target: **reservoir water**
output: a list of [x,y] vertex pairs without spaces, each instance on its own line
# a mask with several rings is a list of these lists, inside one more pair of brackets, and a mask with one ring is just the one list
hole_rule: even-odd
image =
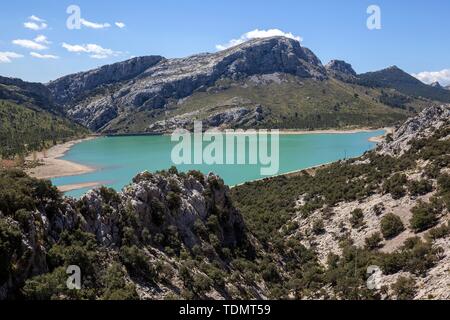
[[[171,142],[170,136],[128,136],[124,137],[104,137],[79,143],[67,152],[63,159],[97,168],[96,172],[77,176],[64,177],[52,179],[53,183],[58,186],[98,182],[118,190],[129,184],[135,175],[146,170],[152,172],[167,169],[173,166],[170,153],[177,142]],[[280,135],[279,146],[280,155],[279,164],[279,174],[286,173],[336,161],[346,158],[358,157],[365,152],[374,148],[376,143],[369,142],[369,138],[382,135],[385,131],[381,131],[350,133],[346,134],[298,134]],[[223,178],[226,184],[230,186],[266,177],[261,175],[260,165],[183,165],[177,166],[178,171],[199,170],[205,173],[214,172]],[[78,197],[92,188],[86,188],[73,191],[66,193],[70,196]]]

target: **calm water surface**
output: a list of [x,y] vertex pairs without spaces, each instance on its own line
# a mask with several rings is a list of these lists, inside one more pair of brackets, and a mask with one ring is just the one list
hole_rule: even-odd
[[[83,142],[76,145],[62,158],[99,169],[95,172],[83,175],[51,179],[56,186],[93,182],[100,182],[119,191],[128,184],[137,173],[147,170],[152,172],[167,169],[173,165],[171,159],[171,152],[176,143],[170,141],[170,136],[130,136],[126,137],[104,137]],[[382,135],[384,131],[374,131],[349,134],[318,134],[296,135],[280,135],[280,167],[279,174],[286,173],[347,158],[359,156],[375,147],[375,143],[369,142],[369,138]],[[199,170],[205,173],[214,172],[220,175],[228,185],[234,185],[262,178],[259,165],[183,165],[177,166],[180,171]],[[79,197],[91,188],[67,192],[68,196]]]

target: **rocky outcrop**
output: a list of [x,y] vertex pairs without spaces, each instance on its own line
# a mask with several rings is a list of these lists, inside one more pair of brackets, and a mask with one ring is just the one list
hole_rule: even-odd
[[224,129],[231,128],[250,128],[256,125],[264,119],[265,115],[262,107],[258,105],[255,108],[234,106],[222,111],[215,112],[205,118],[200,117],[200,111],[179,115],[163,121],[159,121],[149,126],[147,132],[160,134],[165,133],[170,133],[177,129],[184,129],[192,131],[194,127],[194,121],[201,121],[203,130],[214,128]]
[[357,75],[352,66],[344,61],[340,60],[331,60],[325,67],[326,70],[329,75],[342,81],[348,81],[353,80],[355,79]]
[[[121,247],[133,240],[141,248],[147,248],[149,261],[160,260],[165,256],[165,247],[170,247],[187,250],[208,246],[211,254],[217,255],[209,241],[208,229],[214,229],[215,247],[233,250],[249,246],[243,218],[237,209],[233,206],[228,194],[229,190],[220,178],[212,174],[204,175],[198,172],[183,174],[171,170],[155,174],[145,172],[136,176],[131,184],[119,193],[107,188],[102,188],[90,191],[78,200],[51,196],[47,199],[35,200],[41,202],[36,210],[29,215],[25,210],[20,218],[5,216],[0,212],[0,243],[11,244],[14,253],[0,247],[0,258],[12,259],[7,261],[0,260],[0,300],[17,297],[18,289],[31,277],[48,273],[53,268],[49,265],[48,254],[52,247],[61,241],[63,233],[73,235],[79,230],[93,235],[96,242],[97,250],[107,252],[110,257],[116,255]],[[15,266],[13,270],[5,269],[4,263]],[[162,298],[161,294],[152,298]]]
[[426,138],[432,135],[436,130],[449,123],[450,119],[450,105],[436,105],[425,109],[417,116],[409,119],[400,127],[396,130],[392,137],[392,138],[380,145],[377,151],[381,154],[396,155],[401,155],[405,152],[410,149],[410,141]]
[[183,244],[190,248],[202,241],[194,230],[197,221],[204,225],[216,209],[224,214],[218,227],[220,232],[220,245],[226,247],[235,247],[241,245],[245,238],[245,226],[242,217],[236,209],[232,206],[228,196],[228,188],[224,186],[223,181],[213,174],[206,176],[189,174],[185,176],[167,173],[163,174],[153,174],[145,172],[136,176],[132,183],[114,198],[103,189],[91,190],[79,200],[84,204],[83,215],[83,229],[95,235],[99,244],[108,247],[120,246],[123,241],[122,237],[124,216],[129,212],[133,212],[135,218],[135,227],[133,231],[138,237],[146,229],[151,235],[162,234],[170,227],[175,228],[181,239]]
[[138,57],[122,62],[104,66],[87,72],[83,72],[66,76],[51,82],[47,86],[54,98],[55,102],[68,106],[72,106],[83,97],[88,96],[95,90],[102,86],[128,80],[132,79],[151,67],[165,59],[160,56],[147,56],[145,57]]
[[[49,83],[48,87],[57,102],[63,103],[69,115],[73,118],[94,130],[98,130],[104,127],[107,131],[107,125],[116,114],[110,110],[116,110],[119,116],[124,116],[129,112],[164,108],[169,101],[178,100],[189,96],[196,90],[209,87],[220,79],[237,80],[255,75],[281,73],[290,74],[303,78],[311,78],[321,80],[326,79],[327,74],[319,59],[309,49],[301,47],[298,41],[282,37],[251,40],[238,46],[213,54],[202,54],[179,59],[165,59],[161,57],[147,57],[137,58],[84,73],[68,76]],[[107,97],[109,103],[104,103]]]

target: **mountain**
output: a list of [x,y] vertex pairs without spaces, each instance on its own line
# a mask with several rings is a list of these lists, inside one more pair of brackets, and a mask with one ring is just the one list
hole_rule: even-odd
[[430,86],[441,89],[444,89],[438,81],[436,81],[432,83],[431,82]]
[[445,87],[446,90],[450,90],[450,85],[449,85]]
[[[249,183],[230,189],[214,174],[205,175],[195,171],[181,173],[174,168],[153,174],[146,172],[139,174],[119,193],[104,187],[89,192],[78,200],[63,197],[51,183],[30,178],[20,171],[0,171],[0,299],[59,300],[188,299],[449,299],[450,227],[450,176],[448,170],[450,147],[450,106],[436,105],[428,108],[405,123],[377,149],[360,157],[289,175]],[[83,277],[81,290],[68,290],[66,268],[72,265],[80,266]],[[368,289],[368,266],[376,266],[372,282],[374,289]]]
[[0,77],[0,157],[11,158],[18,154],[24,155],[28,152],[42,149],[55,143],[62,140],[74,138],[88,133],[88,130],[75,123],[65,118],[63,114],[63,110],[54,103],[50,92],[44,85],[37,83],[31,83],[25,82],[19,79]]
[[42,109],[54,112],[60,112],[53,102],[50,92],[45,85],[38,83],[32,83],[26,82],[20,79],[4,77],[0,76],[0,99],[13,101],[18,104],[27,104],[30,106],[35,106]]
[[354,80],[357,76],[357,74],[352,67],[352,66],[344,61],[340,60],[331,60],[325,67],[328,73],[334,77],[344,81]]
[[394,89],[403,94],[418,98],[424,98],[447,103],[450,102],[450,92],[439,87],[427,85],[423,83],[414,77],[395,66],[378,71],[365,73],[358,75],[357,83],[361,85],[372,87],[390,88]]
[[220,52],[209,54],[201,54],[179,59],[167,59],[157,56],[136,58],[76,75],[70,75],[54,81],[47,85],[55,101],[60,102],[69,117],[94,131],[110,134],[145,133],[169,131],[178,126],[191,127],[194,119],[202,120],[209,126],[250,128],[300,128],[311,129],[354,126],[384,126],[406,119],[416,108],[420,110],[422,101],[414,98],[402,102],[401,107],[388,105],[380,100],[381,91],[342,81],[342,75],[353,78],[355,74],[352,68],[343,62],[334,61],[326,68],[314,54],[297,41],[282,37],[253,40]]

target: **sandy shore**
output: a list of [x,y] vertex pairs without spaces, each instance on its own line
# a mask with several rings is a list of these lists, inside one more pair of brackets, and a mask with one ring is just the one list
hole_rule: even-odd
[[388,127],[387,128],[383,128],[383,130],[386,132],[383,135],[369,138],[369,141],[372,142],[376,143],[380,143],[384,141],[387,135],[392,134],[394,133],[395,129],[396,128]]
[[381,128],[377,129],[365,128],[359,128],[361,129],[356,129],[340,130],[336,129],[324,130],[315,130],[311,131],[305,130],[280,130],[280,134],[285,135],[297,135],[316,134],[349,134],[365,132],[369,133],[370,132],[375,132],[381,130],[389,131],[393,129],[391,128]]
[[25,171],[31,176],[40,179],[49,179],[59,177],[71,176],[84,174],[93,172],[97,169],[88,166],[65,160],[59,159],[75,145],[84,141],[95,139],[97,137],[88,137],[88,138],[76,140],[57,145],[44,152],[39,152],[34,155],[27,156],[26,160],[31,161],[36,160],[43,164],[34,168]]
[[104,182],[86,182],[88,183],[83,183],[67,185],[59,186],[57,187],[59,191],[63,192],[67,192],[81,189],[88,188],[94,188],[99,187],[105,184]]

